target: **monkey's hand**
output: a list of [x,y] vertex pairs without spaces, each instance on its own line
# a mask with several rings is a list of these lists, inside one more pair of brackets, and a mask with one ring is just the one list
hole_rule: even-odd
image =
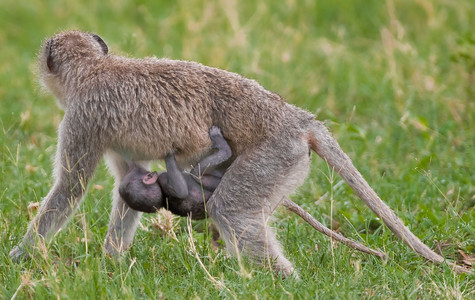
[[209,130],[209,135],[211,139],[212,140],[216,139],[218,137],[222,137],[222,134],[220,128],[216,126],[212,126]]

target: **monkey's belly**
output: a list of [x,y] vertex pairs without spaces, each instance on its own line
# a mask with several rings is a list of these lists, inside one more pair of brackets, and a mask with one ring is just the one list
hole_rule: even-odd
[[174,152],[177,163],[180,169],[190,169],[200,161],[204,157],[208,155],[211,151],[210,147],[200,149],[196,149],[195,152],[175,152],[176,150],[170,147],[168,148],[162,144],[161,147],[157,146],[149,147],[121,147],[123,148],[116,147],[112,148],[115,152],[119,153],[121,157],[125,160],[130,161],[149,161],[164,160],[166,156],[170,153]]

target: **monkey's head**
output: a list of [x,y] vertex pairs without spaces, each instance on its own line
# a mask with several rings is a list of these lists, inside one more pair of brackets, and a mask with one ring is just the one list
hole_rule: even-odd
[[58,103],[63,109],[66,108],[68,99],[66,99],[68,91],[67,79],[75,78],[80,79],[88,76],[87,70],[88,66],[97,66],[102,58],[108,55],[108,47],[101,37],[95,34],[78,31],[65,31],[45,40],[39,54],[39,69],[40,79],[44,87],[54,94],[58,101]]
[[160,186],[157,181],[158,180],[158,176],[157,172],[149,172],[141,167],[135,166],[122,180],[119,189],[119,193],[124,201],[133,209],[144,212],[153,213],[157,211],[160,208],[164,206],[164,197]]

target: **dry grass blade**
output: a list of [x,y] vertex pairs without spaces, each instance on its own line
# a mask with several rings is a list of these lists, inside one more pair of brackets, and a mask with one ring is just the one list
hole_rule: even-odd
[[159,210],[154,218],[152,218],[152,226],[156,229],[168,236],[176,241],[178,241],[175,231],[176,226],[179,224],[179,218],[169,211],[164,209],[160,209],[162,210]]
[[203,269],[207,276],[209,281],[210,281],[220,290],[226,289],[225,288],[224,284],[216,279],[210,274],[201,260],[196,249],[196,247],[194,243],[191,225],[191,219],[189,216],[187,219],[187,228],[189,235],[189,242],[191,250],[195,256],[199,263],[201,268]]

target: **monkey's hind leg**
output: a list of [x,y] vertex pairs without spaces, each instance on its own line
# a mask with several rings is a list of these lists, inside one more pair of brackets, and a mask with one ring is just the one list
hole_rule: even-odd
[[[120,155],[113,151],[108,151],[106,154],[106,161],[110,171],[115,176],[115,182],[113,192],[113,201],[108,231],[106,236],[104,245],[105,253],[116,259],[123,251],[127,250],[132,241],[139,223],[142,212],[137,211],[130,208],[125,201],[122,200],[118,191],[121,180],[127,173],[129,171],[129,167],[127,163]],[[147,169],[149,168],[149,162],[140,164],[140,165]]]
[[268,224],[271,215],[284,196],[294,191],[297,186],[301,184],[307,173],[309,164],[308,149],[304,143],[293,143],[289,141],[287,145],[280,145],[277,150],[273,143],[253,149],[249,149],[235,160],[224,175],[222,180],[207,204],[208,212],[213,220],[226,244],[228,251],[235,255],[242,254],[261,264],[270,264],[276,272],[282,274],[285,278],[295,273],[292,264],[284,255],[275,233]]

